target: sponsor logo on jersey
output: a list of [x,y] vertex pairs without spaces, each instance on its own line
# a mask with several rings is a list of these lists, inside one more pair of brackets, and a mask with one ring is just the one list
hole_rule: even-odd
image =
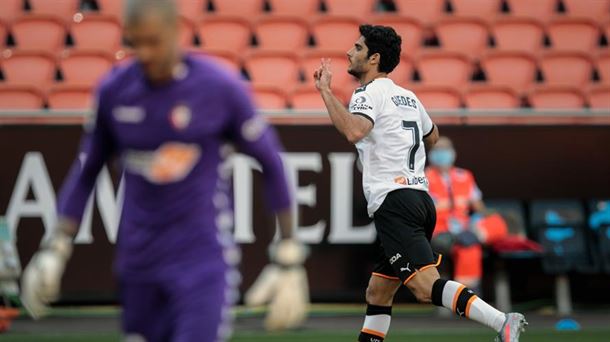
[[118,106],[112,110],[114,118],[119,122],[128,123],[139,123],[143,121],[145,117],[145,113],[144,109],[140,107],[130,106]]
[[183,180],[191,171],[200,159],[201,151],[200,147],[196,144],[188,144],[177,142],[168,142],[153,151],[128,150],[123,155],[123,160],[126,170],[133,173],[141,175],[152,183],[159,184],[165,184],[177,182]]
[[401,254],[399,253],[397,253],[397,254],[391,257],[389,261],[391,265],[392,264],[395,263],[397,260],[401,258]]
[[414,177],[408,178],[401,176],[394,178],[394,182],[398,184],[405,185],[416,185],[423,184],[428,185],[428,181],[426,177]]
[[366,97],[362,96],[360,96],[355,99],[353,103],[350,107],[351,112],[358,111],[364,111],[371,110],[374,108],[373,107],[367,104],[366,101]]
[[185,104],[181,104],[174,107],[170,113],[170,121],[173,127],[178,130],[182,130],[186,128],[190,124],[192,117],[191,111],[188,106],[184,105]]

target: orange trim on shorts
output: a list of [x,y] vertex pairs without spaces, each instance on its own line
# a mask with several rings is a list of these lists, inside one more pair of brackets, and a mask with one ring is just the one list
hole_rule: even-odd
[[372,272],[372,275],[391,280],[399,280],[399,278],[397,277],[388,276],[380,273]]
[[466,318],[469,318],[469,313],[471,305],[474,300],[478,298],[476,295],[473,295],[468,301],[466,306],[465,315]]
[[407,285],[408,282],[419,272],[431,267],[435,267],[439,266],[442,260],[442,256],[440,253],[436,263],[427,265],[415,270],[403,283],[403,285]]
[[385,334],[382,333],[378,331],[365,328],[364,328],[360,331],[371,335],[379,336],[377,337],[385,338]]
[[452,306],[452,311],[455,312],[456,312],[456,307],[459,296],[464,289],[465,287],[464,285],[460,285],[454,295]]

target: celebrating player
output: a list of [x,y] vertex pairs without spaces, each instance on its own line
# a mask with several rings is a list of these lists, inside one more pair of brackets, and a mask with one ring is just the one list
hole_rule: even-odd
[[[43,242],[24,273],[22,301],[34,318],[43,315],[46,303],[57,298],[61,276],[72,249],[72,240],[100,169],[112,157],[118,157],[124,175],[125,187],[123,208],[119,228],[115,266],[122,307],[122,328],[128,341],[225,341],[230,333],[230,304],[235,298],[239,274],[233,269],[240,256],[230,236],[233,215],[230,196],[229,173],[222,163],[229,153],[228,142],[235,143],[241,151],[254,157],[262,165],[268,205],[278,213],[282,238],[276,247],[276,262],[288,266],[302,263],[304,257],[301,246],[291,239],[292,221],[289,210],[291,201],[280,157],[278,140],[274,132],[255,112],[249,94],[237,77],[208,59],[182,53],[178,47],[178,17],[173,0],[127,0],[125,8],[125,35],[135,52],[135,60],[113,70],[101,83],[97,92],[97,107],[83,150],[85,158],[81,169],[75,168],[68,178],[60,196],[58,225],[51,238]],[[287,326],[295,322],[279,322]],[[303,318],[293,314],[293,320]],[[294,313],[294,306],[287,309]]]
[[383,341],[389,329],[393,297],[401,284],[407,286],[419,301],[445,307],[459,315],[479,322],[498,332],[497,341],[517,341],[527,322],[522,314],[500,312],[485,302],[463,285],[454,281],[441,279],[436,268],[441,262],[441,256],[432,251],[430,243],[436,220],[434,203],[428,194],[428,182],[424,173],[426,155],[424,146],[431,147],[438,139],[438,128],[434,125],[422,104],[414,93],[394,84],[387,76],[400,62],[401,39],[391,27],[361,25],[360,30],[361,36],[347,54],[349,61],[348,72],[359,80],[361,86],[353,92],[348,111],[332,92],[331,85],[332,74],[329,60],[323,60],[320,67],[314,72],[315,84],[323,99],[334,127],[356,146],[363,169],[363,187],[368,206],[368,215],[373,217],[382,248],[380,259],[373,272],[366,291],[367,309],[364,325],[359,337],[360,342]]

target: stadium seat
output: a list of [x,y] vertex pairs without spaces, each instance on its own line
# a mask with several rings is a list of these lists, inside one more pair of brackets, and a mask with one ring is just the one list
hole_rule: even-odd
[[[309,86],[302,86],[294,89],[290,94],[290,101],[292,109],[297,110],[305,110],[320,111],[326,109],[324,102],[321,97],[320,93],[314,88]],[[346,102],[341,92],[338,88],[333,88],[333,94],[342,102]]]
[[210,16],[200,23],[197,31],[202,45],[206,49],[224,49],[234,53],[242,53],[250,45],[251,39],[251,28],[249,22],[242,18],[237,17],[217,16]]
[[32,13],[46,15],[55,16],[59,18],[65,22],[63,23],[68,23],[72,21],[75,13],[79,11],[80,4],[80,0],[63,0],[59,1],[37,0],[28,0]]
[[610,112],[610,85],[600,85],[592,87],[588,90],[587,97],[587,101],[591,109],[604,110]]
[[550,22],[547,27],[547,31],[550,39],[552,49],[555,51],[579,51],[587,53],[592,53],[597,49],[600,35],[600,31],[596,23],[590,19],[578,18],[559,18]]
[[590,246],[594,248],[597,253],[596,257],[600,262],[605,273],[610,273],[610,200],[606,199],[604,200],[593,200],[589,202],[589,211],[590,215],[588,219],[588,225],[593,234],[591,234]]
[[415,68],[412,61],[406,57],[403,56],[400,61],[400,62],[397,66],[388,76],[391,79],[398,85],[405,85],[411,83],[413,72]]
[[254,85],[252,89],[254,96],[254,100],[255,104],[259,109],[272,110],[279,110],[286,109],[288,106],[287,94],[285,92],[282,87],[276,86],[268,86]]
[[499,50],[522,51],[532,53],[537,53],[542,48],[545,34],[543,25],[537,20],[530,18],[517,18],[509,17],[497,21],[491,26],[491,30],[495,43],[495,49]]
[[205,54],[215,60],[224,65],[229,69],[240,74],[241,70],[241,64],[240,60],[236,54],[231,52],[224,49],[217,50],[213,49],[206,48],[202,50],[197,50],[196,52]]
[[66,57],[59,60],[59,68],[62,74],[64,84],[86,86],[90,87],[96,85],[100,78],[108,71],[112,68],[113,60],[111,55],[98,52],[73,51]]
[[562,0],[566,11],[566,14],[572,17],[586,17],[594,20],[600,23],[607,20],[610,15],[610,0]]
[[501,7],[501,0],[451,0],[452,9],[454,15],[463,16],[474,16],[482,19],[488,21],[494,20],[496,16],[500,13]]
[[43,50],[52,53],[59,53],[64,47],[66,35],[66,30],[63,22],[56,17],[43,15],[28,15],[16,20],[12,26],[12,33],[16,44],[16,48],[20,50]]
[[331,58],[331,68],[333,75],[332,84],[333,88],[348,88],[354,85],[356,81],[347,71],[349,64],[345,53],[316,49],[307,51],[303,54],[301,62],[301,68],[306,82],[308,86],[313,87],[314,83],[313,76],[314,71],[318,69],[322,58]]
[[548,86],[546,87],[541,87],[531,92],[528,96],[529,103],[534,108],[540,110],[551,109],[555,110],[572,109],[582,109],[585,105],[585,100],[579,88],[564,86]]
[[184,17],[188,18],[191,22],[199,22],[204,14],[207,8],[207,0],[177,0],[176,2],[178,9],[179,14]]
[[15,51],[2,60],[2,69],[6,83],[14,85],[27,85],[44,91],[54,80],[56,70],[55,57],[48,53],[41,51],[31,51],[25,52]]
[[494,51],[485,55],[481,62],[481,66],[485,74],[487,82],[492,85],[500,85],[509,87],[518,93],[522,93],[528,91],[533,84],[536,78],[536,59],[531,55],[524,52]]
[[610,51],[606,51],[606,52],[599,54],[596,60],[596,68],[600,77],[600,81],[605,84],[610,84]]
[[558,0],[505,0],[509,7],[511,16],[519,16],[533,18],[547,23],[555,14],[557,8]]
[[0,50],[3,50],[6,44],[6,42],[8,30],[7,26],[0,20]]
[[213,4],[214,8],[216,14],[225,15],[238,16],[250,20],[257,19],[262,13],[263,15],[264,0],[210,0]]
[[507,224],[509,234],[527,238],[527,227],[525,217],[525,211],[521,202],[517,200],[503,199],[493,199],[487,200],[486,198],[485,203],[486,208],[490,209],[498,213],[503,217]]
[[327,12],[332,15],[353,16],[359,19],[364,19],[369,18],[372,14],[374,10],[377,0],[362,0],[358,1],[348,0],[323,0],[326,6]]
[[77,49],[96,50],[113,53],[121,48],[122,40],[122,31],[120,23],[115,17],[107,15],[93,15],[87,14],[82,20],[73,24],[70,29],[74,44]]
[[287,89],[294,87],[299,81],[299,66],[298,59],[295,54],[288,53],[264,51],[252,51],[245,59],[245,66],[251,81],[255,85],[261,85],[278,86]]
[[372,22],[377,25],[390,26],[401,36],[402,42],[401,49],[402,53],[412,55],[417,53],[421,47],[423,39],[423,27],[421,23],[414,19],[396,15],[381,15],[374,18]]
[[509,87],[495,86],[478,86],[476,87],[472,87],[463,95],[465,106],[469,109],[516,109],[520,107],[521,102],[517,93]]
[[291,0],[267,0],[271,8],[271,13],[274,15],[292,15],[301,16],[307,18],[314,15],[318,12],[320,4],[320,0],[301,0],[297,1]]
[[316,47],[320,49],[333,50],[346,53],[354,44],[360,36],[359,29],[359,21],[351,17],[325,15],[321,17],[312,24],[312,32],[316,43]]
[[57,85],[51,88],[47,96],[47,102],[49,109],[56,110],[71,110],[80,109],[87,110],[92,108],[92,89],[86,86],[64,85]]
[[298,17],[273,15],[273,16],[263,18],[256,23],[254,30],[257,38],[258,48],[279,51],[300,51],[307,47],[309,40],[309,29],[306,21]]
[[41,110],[44,106],[44,98],[42,92],[38,89],[34,87],[13,85],[0,85],[0,110]]
[[417,69],[418,69],[422,84],[429,85],[437,85],[450,86],[460,88],[464,88],[468,83],[471,78],[473,70],[473,66],[467,56],[454,52],[435,51],[437,52],[429,52],[421,54],[417,63]]
[[95,0],[97,3],[99,11],[103,14],[114,16],[118,20],[122,22],[123,18],[123,0]]
[[7,23],[10,23],[14,20],[22,15],[23,11],[23,0],[0,0],[0,20],[1,20]]
[[414,86],[408,88],[414,92],[417,97],[427,110],[435,109],[448,109],[453,110],[461,108],[462,100],[459,92],[454,87],[436,86]]
[[397,12],[404,16],[418,19],[425,25],[433,25],[444,15],[445,5],[445,0],[393,0],[396,6]]
[[179,43],[182,48],[188,48],[194,45],[195,32],[195,28],[192,21],[186,17],[180,15],[178,24],[179,28]]
[[593,69],[591,60],[588,54],[573,52],[551,52],[546,54],[540,59],[539,64],[543,74],[545,84],[550,85],[564,85],[580,87],[584,87],[590,82]]
[[488,31],[488,27],[484,21],[475,17],[468,18],[466,17],[448,17],[438,22],[435,28],[442,50],[464,53],[472,58],[478,57],[487,46],[489,36]]

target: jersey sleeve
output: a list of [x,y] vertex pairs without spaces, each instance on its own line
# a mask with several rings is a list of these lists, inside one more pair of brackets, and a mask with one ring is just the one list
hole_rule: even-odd
[[433,130],[434,126],[434,125],[431,119],[424,106],[418,98],[419,105],[418,107],[420,112],[422,127],[423,135],[424,133],[423,138],[425,138],[431,134]]
[[376,103],[378,97],[375,94],[375,89],[370,86],[363,86],[355,90],[351,98],[349,105],[349,110],[352,114],[356,115],[360,115],[371,121],[374,126],[377,116],[381,109],[381,104]]
[[73,164],[60,192],[58,200],[58,211],[59,215],[70,218],[78,222],[80,222],[89,196],[95,184],[99,172],[103,166],[113,153],[115,148],[115,143],[111,135],[108,121],[110,105],[107,98],[103,95],[101,90],[98,90],[96,97],[96,107],[93,112],[94,116],[90,119],[90,123],[86,125],[83,139],[81,141],[80,152]]
[[282,161],[280,155],[281,145],[275,131],[261,115],[257,114],[249,91],[242,84],[233,84],[229,91],[231,96],[227,96],[228,104],[232,114],[229,124],[228,132],[230,140],[237,145],[239,151],[253,157],[261,164],[262,168],[266,202],[270,209],[276,212],[290,207],[292,201]]

